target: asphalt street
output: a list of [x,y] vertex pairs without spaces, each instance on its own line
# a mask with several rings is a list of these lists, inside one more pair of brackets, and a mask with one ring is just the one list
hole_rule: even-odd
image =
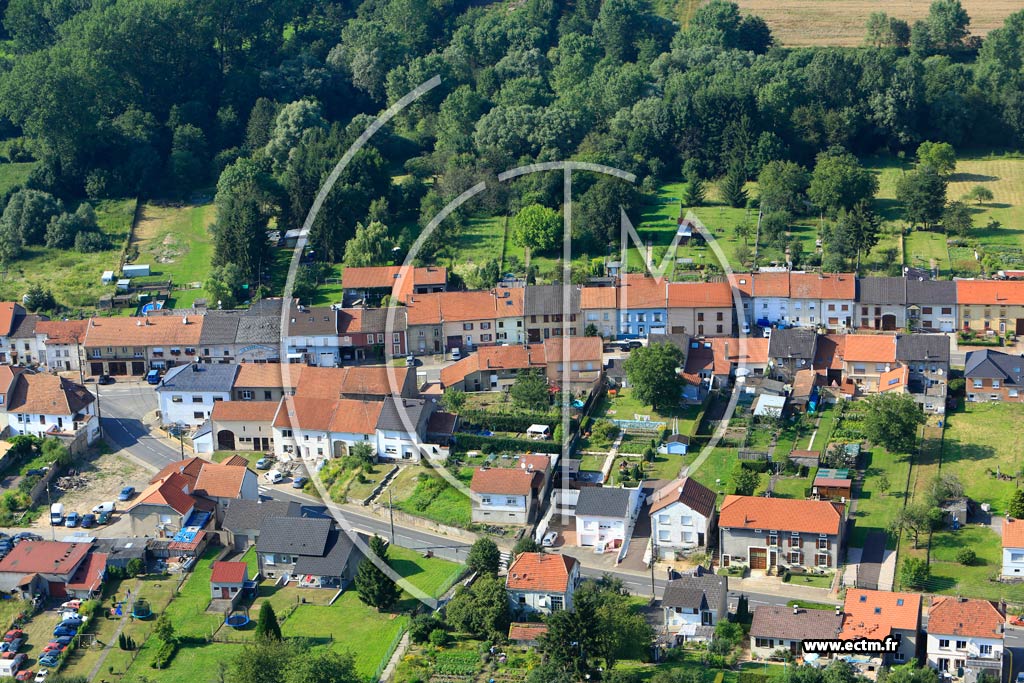
[[143,382],[126,382],[103,386],[96,384],[89,387],[98,395],[103,436],[115,451],[122,450],[158,470],[182,458],[181,448],[173,448],[163,439],[153,435],[143,420],[144,416],[156,410],[159,404],[153,387]]

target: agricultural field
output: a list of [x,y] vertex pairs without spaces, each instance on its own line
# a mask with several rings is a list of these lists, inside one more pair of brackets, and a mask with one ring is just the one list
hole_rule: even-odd
[[30,285],[38,284],[51,289],[58,304],[71,310],[91,312],[100,296],[111,292],[111,286],[100,283],[102,271],[117,269],[121,252],[130,229],[135,209],[136,200],[104,200],[93,204],[101,232],[106,236],[108,250],[92,253],[80,253],[75,251],[34,246],[25,247],[22,257],[0,271],[0,299],[7,301],[19,301]]
[[[140,283],[165,281],[171,279],[176,287],[186,286],[191,283],[203,283],[208,275],[213,251],[213,238],[210,228],[216,217],[216,208],[212,203],[198,204],[159,204],[150,201],[142,208],[141,217],[134,233],[130,250],[137,250],[138,256],[131,262],[137,264],[150,264],[152,276],[136,279]],[[189,308],[196,298],[206,296],[201,288],[175,291],[171,307]]]
[[[854,47],[863,45],[867,19],[871,12],[882,10],[891,16],[912,23],[927,16],[929,3],[910,0],[893,0],[882,5],[862,0],[737,0],[743,12],[759,15],[769,24],[777,43],[787,47],[804,46],[831,46]],[[1020,9],[1020,3],[1013,0],[963,0],[962,4],[971,18],[970,30],[973,35],[984,36],[991,30],[1000,26],[1006,17]]]

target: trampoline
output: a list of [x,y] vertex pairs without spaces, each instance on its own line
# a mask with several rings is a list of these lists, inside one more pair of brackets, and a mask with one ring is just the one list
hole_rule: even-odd
[[131,613],[134,618],[143,619],[149,618],[152,614],[151,608],[147,600],[140,598],[133,603]]
[[248,614],[241,612],[236,612],[226,617],[225,622],[227,626],[237,629],[247,626],[250,622]]

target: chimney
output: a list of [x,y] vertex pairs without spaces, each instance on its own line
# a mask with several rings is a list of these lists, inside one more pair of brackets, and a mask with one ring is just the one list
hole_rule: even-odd
[[838,605],[836,605],[835,610],[835,616],[841,616],[842,614],[842,607]]
[[182,324],[184,325],[188,325],[189,323],[187,316],[183,316],[182,319]]
[[795,615],[799,614],[799,605],[794,604],[796,605],[793,606],[793,614]]

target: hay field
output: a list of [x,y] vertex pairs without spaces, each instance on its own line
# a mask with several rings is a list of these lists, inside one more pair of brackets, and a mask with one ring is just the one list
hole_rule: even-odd
[[[910,23],[927,16],[930,0],[890,0],[883,2],[876,0],[737,0],[743,12],[762,16],[769,25],[778,43],[784,46],[859,46],[863,44],[867,19],[872,12],[883,11],[890,16],[903,19]],[[961,0],[971,19],[970,31],[974,35],[984,36],[992,29],[1001,26],[1006,17],[1022,8],[1021,0]]]

